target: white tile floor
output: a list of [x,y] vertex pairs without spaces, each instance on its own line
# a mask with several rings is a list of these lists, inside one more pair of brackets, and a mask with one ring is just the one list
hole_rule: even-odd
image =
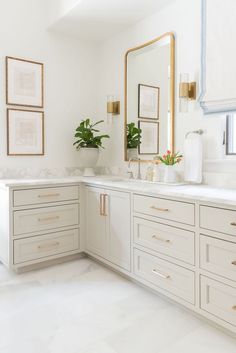
[[103,267],[87,258],[76,261],[20,275],[11,274],[0,264],[0,353],[190,353],[236,353],[236,340],[224,334],[188,313]]

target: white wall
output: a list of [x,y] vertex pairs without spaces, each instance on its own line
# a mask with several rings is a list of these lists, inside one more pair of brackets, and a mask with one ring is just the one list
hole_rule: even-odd
[[114,118],[114,123],[110,133],[113,137],[110,143],[109,149],[104,152],[101,162],[107,163],[111,166],[125,166],[123,159],[123,139],[124,99],[124,60],[125,52],[129,49],[152,39],[166,32],[171,31],[175,33],[176,39],[176,118],[175,126],[176,148],[182,152],[185,133],[200,128],[204,130],[204,144],[205,150],[204,154],[207,161],[204,167],[204,171],[213,171],[218,172],[227,171],[229,172],[236,171],[235,163],[223,163],[218,160],[224,158],[222,145],[223,135],[222,137],[225,120],[222,117],[204,116],[197,102],[190,104],[189,113],[178,113],[178,85],[180,73],[190,73],[192,79],[196,79],[198,83],[200,78],[201,42],[201,0],[177,0],[161,11],[145,19],[126,31],[103,43],[100,49],[101,61],[100,77],[99,98],[100,105],[99,110],[100,115],[105,113],[105,105],[104,100],[107,93],[119,95],[121,102],[121,113],[120,117]]
[[[74,131],[82,117],[95,116],[96,104],[95,98],[96,86],[96,48],[94,44],[82,42],[59,34],[51,33],[46,30],[47,23],[46,10],[47,0],[9,0],[1,2],[0,21],[0,81],[0,168],[34,168],[73,167],[78,165],[77,154],[72,146]],[[14,157],[6,155],[6,115],[5,92],[5,56],[11,56],[43,62],[45,71],[45,156],[35,157]]]

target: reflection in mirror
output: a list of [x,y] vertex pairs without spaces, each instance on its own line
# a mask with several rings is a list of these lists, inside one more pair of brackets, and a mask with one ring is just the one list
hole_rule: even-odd
[[231,114],[227,116],[226,129],[226,154],[229,155],[235,155],[236,153],[236,114]]
[[138,157],[144,160],[152,160],[156,155],[165,153],[167,149],[174,150],[174,71],[174,37],[172,33],[168,33],[160,37],[139,47],[129,50],[126,54],[125,81],[125,125],[126,129],[125,140],[125,160],[132,158]]

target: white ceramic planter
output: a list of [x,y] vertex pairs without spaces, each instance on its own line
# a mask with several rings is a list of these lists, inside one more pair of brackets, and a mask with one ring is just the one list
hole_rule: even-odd
[[177,176],[175,168],[173,165],[165,165],[164,174],[164,182],[167,183],[176,183],[177,181]]
[[127,155],[129,161],[131,158],[137,158],[138,156],[138,148],[128,148],[127,151]]
[[83,175],[88,177],[89,176],[95,176],[95,173],[93,168],[95,167],[98,160],[99,154],[99,148],[89,148],[83,147],[85,148],[81,148],[78,150],[79,156],[80,165],[85,168]]

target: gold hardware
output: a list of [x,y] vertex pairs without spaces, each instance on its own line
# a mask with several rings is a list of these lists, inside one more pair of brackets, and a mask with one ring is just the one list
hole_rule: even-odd
[[54,246],[52,247],[57,246],[61,245],[60,244],[59,242],[51,242],[53,243],[43,245],[39,245],[38,248],[39,249],[43,249],[48,248]]
[[236,222],[231,222],[230,225],[232,226],[236,226]]
[[103,216],[103,194],[100,194],[100,215]]
[[111,101],[107,102],[107,113],[110,114],[115,115],[119,115],[120,113],[120,101]]
[[52,197],[56,197],[60,196],[60,193],[53,193],[55,194],[50,194],[38,195],[38,198],[43,198]]
[[156,239],[156,240],[168,243],[170,243],[170,240],[167,239],[163,239],[155,235],[153,235],[152,238]]
[[232,310],[236,311],[236,305],[232,307]]
[[231,264],[236,266],[236,261],[233,261]]
[[150,208],[156,210],[156,211],[167,212],[169,211],[169,209],[161,208],[159,208],[155,206],[151,206]]
[[166,275],[159,272],[158,270],[154,269],[151,271],[158,276],[165,279],[169,279],[171,277],[168,275]]
[[191,83],[185,82],[181,82],[179,85],[179,97],[181,98],[185,98],[191,100],[196,100],[196,82],[189,82]]
[[106,198],[108,195],[107,194],[103,194],[103,216],[107,216],[106,211]]
[[51,216],[53,217],[42,218],[38,218],[39,223],[40,222],[48,221],[57,220],[61,218],[58,216]]

